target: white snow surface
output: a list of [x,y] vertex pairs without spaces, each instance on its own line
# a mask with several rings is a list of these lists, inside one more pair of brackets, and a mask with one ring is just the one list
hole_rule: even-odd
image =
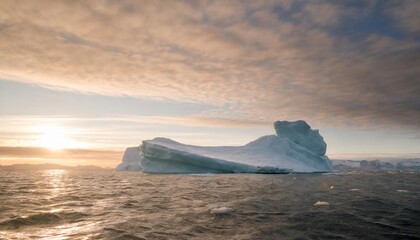
[[[272,135],[264,136],[243,146],[230,146],[208,147],[188,145],[177,142],[167,138],[158,138],[143,141],[139,148],[137,147],[127,148],[123,158],[123,162],[117,167],[117,170],[140,171],[147,173],[277,173],[300,172],[328,172],[332,170],[330,161],[327,156],[320,154],[319,148],[314,152],[301,145],[278,133],[281,136]],[[302,136],[297,139],[303,139]]]

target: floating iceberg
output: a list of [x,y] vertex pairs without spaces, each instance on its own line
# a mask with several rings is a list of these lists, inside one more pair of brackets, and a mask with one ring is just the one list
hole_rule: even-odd
[[231,146],[209,147],[196,146],[183,144],[166,138],[156,138],[152,140],[146,140],[138,147],[131,147],[126,149],[122,163],[117,166],[116,170],[123,171],[138,171],[148,173],[275,173],[304,172],[328,172],[332,170],[331,163],[327,156],[325,156],[326,148],[326,144],[317,130],[312,130],[306,122],[302,121],[291,122],[285,121],[278,121],[273,124],[277,135],[270,135],[261,137],[243,146]]

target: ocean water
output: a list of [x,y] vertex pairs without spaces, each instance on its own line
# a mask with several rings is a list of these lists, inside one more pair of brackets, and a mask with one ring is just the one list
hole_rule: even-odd
[[[337,175],[331,174],[299,174],[277,175],[240,174],[204,175],[155,175],[107,170],[99,171],[37,170],[7,171],[1,170],[0,175],[0,239],[420,239],[420,172],[351,172]],[[228,214],[213,214],[210,210],[222,207],[235,209]]]

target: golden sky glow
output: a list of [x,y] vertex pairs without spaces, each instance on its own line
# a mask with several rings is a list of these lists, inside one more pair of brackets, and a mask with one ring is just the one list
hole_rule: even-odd
[[37,139],[37,143],[40,147],[44,147],[53,150],[60,150],[66,148],[82,148],[86,147],[81,143],[76,141],[69,136],[69,130],[62,126],[50,125],[44,126],[36,127],[42,135]]

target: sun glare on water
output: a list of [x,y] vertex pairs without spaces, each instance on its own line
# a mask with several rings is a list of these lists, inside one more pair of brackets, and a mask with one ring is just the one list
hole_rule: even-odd
[[67,148],[74,148],[81,147],[81,144],[76,141],[70,137],[68,132],[67,129],[61,126],[56,126],[52,125],[54,126],[44,126],[40,127],[40,131],[42,135],[39,137],[38,141],[38,145],[39,145],[48,149],[57,151],[60,150]]

